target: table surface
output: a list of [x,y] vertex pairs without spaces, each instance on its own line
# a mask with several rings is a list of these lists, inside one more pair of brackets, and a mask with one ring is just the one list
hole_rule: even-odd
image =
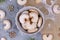
[[[32,37],[36,39],[37,40],[42,40],[42,35],[45,34],[51,34],[49,33],[53,34],[54,37],[53,40],[60,40],[60,36],[57,35],[60,33],[59,27],[60,29],[60,14],[56,14],[52,12],[52,6],[55,4],[60,2],[60,0],[58,0],[54,3],[51,5],[49,5],[45,4],[44,0],[42,0],[42,2],[38,4],[36,4],[34,0],[28,0],[28,3],[26,5],[22,6],[18,5],[16,0],[11,0],[13,1],[6,0],[6,2],[2,4],[0,4],[0,9],[4,10],[6,13],[6,15],[5,19],[7,19],[11,20],[12,24],[12,28],[11,29],[7,31],[3,30],[3,24],[1,20],[0,21],[0,39],[2,37],[6,37],[7,39],[8,40],[29,40],[30,37]],[[24,7],[25,6],[33,6],[38,8],[42,11],[45,16],[46,19],[47,17],[47,20],[45,20],[44,28],[41,30],[42,31],[37,34],[32,36],[26,35],[22,32],[19,31],[16,26],[15,22],[15,18],[17,13],[20,9]],[[16,33],[16,37],[14,38],[10,38],[9,36],[9,32],[12,32],[10,31],[15,31]],[[10,12],[7,7],[10,5],[13,5],[14,7],[14,11]],[[40,36],[39,37],[39,35],[40,35]]]

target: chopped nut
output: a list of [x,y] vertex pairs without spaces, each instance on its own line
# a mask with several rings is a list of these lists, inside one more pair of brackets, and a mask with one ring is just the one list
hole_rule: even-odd
[[8,8],[9,11],[14,11],[14,6],[13,5],[9,5]]
[[9,35],[11,38],[15,38],[16,36],[16,32],[13,31],[9,33]]

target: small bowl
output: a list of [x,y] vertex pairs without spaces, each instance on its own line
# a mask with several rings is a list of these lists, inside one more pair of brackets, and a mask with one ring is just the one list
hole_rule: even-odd
[[[26,34],[31,35],[37,34],[39,32],[43,29],[44,23],[44,16],[42,12],[37,8],[32,6],[28,6],[26,7],[22,7],[24,8],[20,9],[16,16],[15,21],[17,22],[15,22],[19,31],[21,31]],[[38,31],[33,33],[29,33],[24,30],[21,26],[18,20],[18,15],[22,13],[21,12],[25,11],[26,10],[30,10],[28,9],[33,9],[37,10],[40,14],[43,20],[42,24]]]

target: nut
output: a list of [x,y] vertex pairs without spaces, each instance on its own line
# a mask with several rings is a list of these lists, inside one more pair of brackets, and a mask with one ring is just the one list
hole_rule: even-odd
[[9,32],[9,36],[12,38],[15,38],[16,36],[16,32],[12,31],[13,32]]

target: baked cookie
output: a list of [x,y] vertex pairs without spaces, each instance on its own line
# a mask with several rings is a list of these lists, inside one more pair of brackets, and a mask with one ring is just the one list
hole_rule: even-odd
[[17,0],[17,3],[20,5],[25,5],[27,2],[27,0]]
[[5,12],[2,10],[0,10],[0,19],[4,19],[5,15]]
[[11,28],[11,24],[9,20],[5,20],[4,19],[3,24],[5,24],[4,29],[5,30],[9,30]]

